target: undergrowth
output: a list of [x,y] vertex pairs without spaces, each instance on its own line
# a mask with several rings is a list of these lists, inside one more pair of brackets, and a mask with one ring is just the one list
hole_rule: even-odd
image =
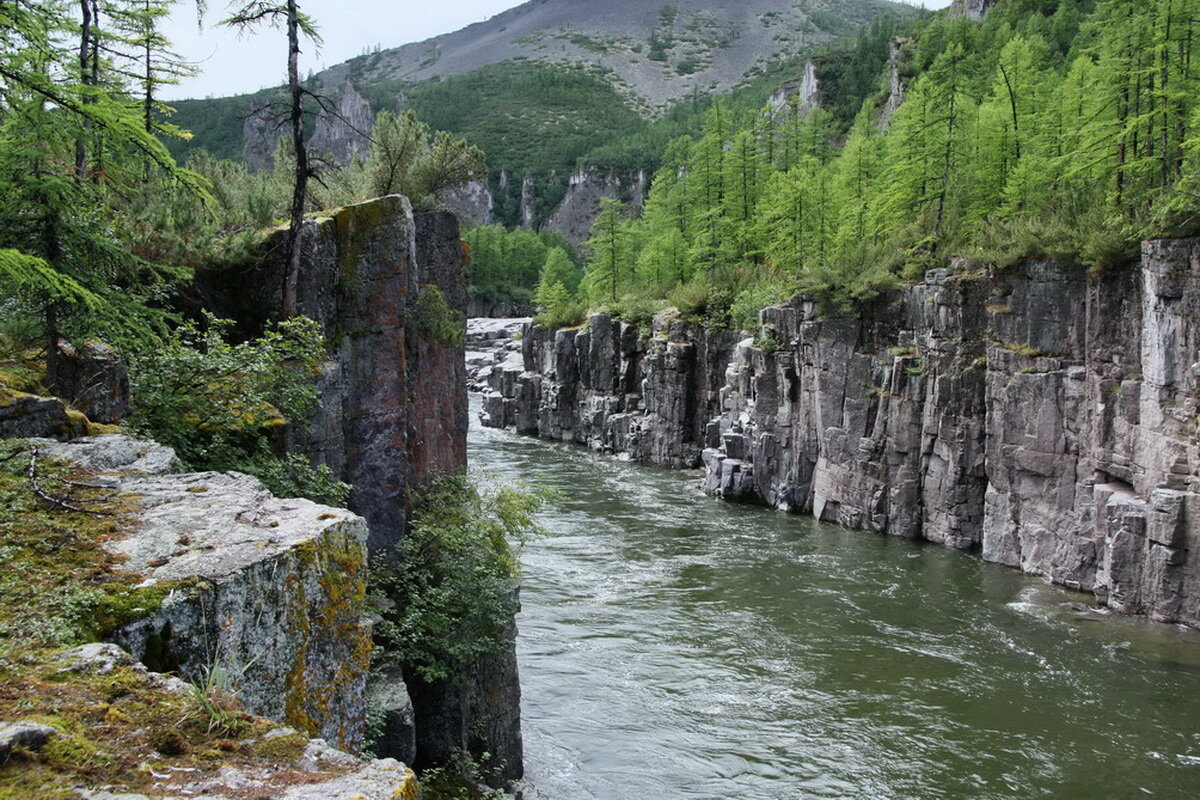
[[[64,648],[101,639],[118,628],[158,609],[170,591],[186,585],[169,582],[138,588],[144,577],[119,571],[119,559],[103,547],[130,527],[137,498],[102,487],[83,471],[43,458],[24,440],[0,441],[0,614],[0,720],[42,723],[54,729],[55,735],[37,752],[17,747],[0,770],[0,800],[65,800],[78,797],[77,786],[107,786],[136,791],[150,790],[164,778],[193,780],[228,767],[270,770],[296,761],[308,737],[260,738],[278,725],[245,713],[229,692],[222,692],[218,675],[186,692],[173,692],[142,670],[117,664],[105,673],[78,668],[64,658]],[[308,783],[322,774],[297,775],[296,782]]]

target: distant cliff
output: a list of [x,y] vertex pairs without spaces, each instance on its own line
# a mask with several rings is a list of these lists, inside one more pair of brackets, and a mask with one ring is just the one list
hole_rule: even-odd
[[484,421],[671,466],[705,466],[707,491],[729,500],[759,502],[851,527],[937,542],[1089,592],[1119,610],[1200,627],[1200,434],[1200,239],[1145,242],[1139,269],[1094,276],[1080,268],[1036,259],[1002,271],[960,263],[849,314],[825,314],[806,299],[764,310],[755,335],[740,342],[663,318],[648,338],[631,326],[594,316],[584,331],[526,331],[523,358],[492,367]]

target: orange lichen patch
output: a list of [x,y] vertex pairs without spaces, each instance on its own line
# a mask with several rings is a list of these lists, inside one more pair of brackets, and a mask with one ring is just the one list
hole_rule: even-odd
[[[308,674],[309,655],[306,649],[299,650],[292,667],[288,683],[289,690],[285,703],[285,716],[289,724],[315,735],[324,722],[334,717],[336,710],[332,705],[340,689],[368,671],[373,647],[371,638],[360,622],[366,596],[366,567],[362,549],[351,534],[332,532],[323,537],[301,545],[296,551],[301,567],[289,582],[288,595],[295,606],[294,622],[304,628],[303,642],[312,641],[307,631],[314,625],[320,627],[325,637],[348,645],[346,656],[337,663],[337,674],[314,683]],[[336,741],[351,740],[350,720],[340,719]]]
[[406,769],[403,785],[395,790],[393,794],[393,800],[420,800],[421,796],[421,788],[414,772],[410,769]]

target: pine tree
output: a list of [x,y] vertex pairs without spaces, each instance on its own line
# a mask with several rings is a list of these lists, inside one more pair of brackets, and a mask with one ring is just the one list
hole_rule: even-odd
[[[144,128],[118,74],[93,68],[98,35],[93,29],[83,38],[65,3],[0,3],[0,164],[0,251],[0,280],[26,304],[40,311],[44,326],[49,382],[55,381],[59,338],[85,331],[130,339],[163,320],[145,301],[166,273],[125,250],[113,230],[114,203],[134,193],[146,169],[159,169],[172,183],[172,191],[203,192],[203,184],[195,174],[176,168],[160,142]],[[84,180],[79,171],[79,143],[95,142],[102,135],[111,159],[103,180]]]

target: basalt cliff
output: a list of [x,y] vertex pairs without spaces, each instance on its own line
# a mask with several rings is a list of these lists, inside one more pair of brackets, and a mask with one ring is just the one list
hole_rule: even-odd
[[[353,487],[349,507],[367,520],[370,557],[386,559],[408,524],[413,493],[436,476],[465,471],[468,418],[463,335],[467,299],[465,266],[457,218],[444,212],[413,215],[407,199],[395,195],[342,209],[306,224],[296,291],[298,313],[322,323],[333,353],[319,381],[321,397],[312,421],[287,431],[287,450],[304,454]],[[514,624],[504,652],[478,660],[461,680],[431,684],[406,675],[408,699],[402,687],[380,687],[375,696],[391,697],[394,708],[377,708],[390,719],[386,739],[401,748],[393,754],[421,767],[445,762],[455,752],[488,753],[506,781],[523,774]],[[247,334],[280,317],[285,231],[278,232],[251,264],[201,272],[196,281],[206,306],[239,322]],[[410,713],[412,730],[404,731]]]
[[[94,570],[93,583],[121,585],[84,634],[102,640],[72,652],[42,654],[27,680],[56,680],[56,707],[75,716],[49,716],[34,705],[30,719],[0,719],[0,762],[12,751],[35,770],[43,748],[53,761],[91,735],[126,761],[88,786],[218,798],[251,796],[409,798],[419,791],[405,763],[418,768],[445,763],[458,753],[489,754],[496,782],[512,783],[523,771],[514,625],[510,620],[501,652],[476,657],[459,676],[434,683],[409,674],[375,674],[368,569],[396,557],[393,546],[407,533],[414,494],[438,476],[465,471],[467,418],[464,348],[466,289],[463,252],[456,218],[446,213],[414,215],[404,197],[388,197],[345,208],[306,223],[296,287],[299,312],[323,325],[329,354],[318,380],[320,400],[311,419],[279,428],[277,446],[324,465],[353,488],[348,510],[275,497],[255,478],[237,473],[183,473],[171,448],[116,433],[75,409],[117,422],[128,403],[128,378],[101,353],[77,354],[79,385],[63,399],[0,391],[0,426],[6,469],[21,458],[21,474],[5,472],[5,492],[34,499],[0,521],[31,540],[31,552],[40,552],[47,508],[75,514],[78,570]],[[252,336],[280,317],[284,230],[267,236],[245,262],[198,270],[194,298],[201,307],[236,321],[238,334]],[[100,720],[96,698],[116,679],[144,706],[161,710],[142,724],[131,701]],[[44,488],[45,471],[70,470],[59,491],[92,493],[86,501],[63,500]],[[218,735],[226,736],[228,756],[187,760]],[[194,724],[196,696],[215,719],[234,723]],[[152,782],[135,765],[143,752],[148,759],[181,758],[150,767]],[[364,761],[356,756],[368,744],[384,760]]]
[[595,315],[583,330],[525,330],[521,349],[484,368],[484,423],[592,447],[671,467],[703,467],[705,490],[726,500],[761,503],[854,528],[940,543],[1091,593],[1113,609],[1200,627],[1200,303],[1200,239],[1147,241],[1138,267],[1103,275],[1044,259],[1032,259],[1001,271],[961,262],[850,312],[829,312],[805,297],[761,312],[758,329],[742,340],[661,316],[650,331]]

